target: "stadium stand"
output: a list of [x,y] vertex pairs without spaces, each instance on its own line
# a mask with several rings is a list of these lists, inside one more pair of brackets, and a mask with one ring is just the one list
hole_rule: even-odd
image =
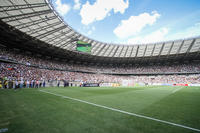
[[25,55],[25,53],[24,52],[14,53],[14,51],[9,51],[5,49],[0,49],[1,54],[0,55],[0,59],[8,60],[26,65],[37,66],[41,68],[55,69],[60,70],[76,71],[78,70],[82,72],[100,73],[115,74],[124,74],[126,75],[131,73],[132,74],[166,74],[175,73],[179,74],[184,73],[190,73],[188,74],[195,73],[200,73],[200,66],[199,62],[191,62],[180,64],[167,64],[161,65],[163,64],[147,65],[149,66],[141,65],[136,65],[134,66],[130,64],[126,66],[123,65],[119,66],[111,66],[113,65],[101,66],[96,65],[92,66],[89,66],[81,64],[72,64],[61,62],[54,60],[43,59],[40,57],[36,57]]
[[[0,78],[13,81],[20,80],[31,82],[31,80],[35,80],[39,82],[54,80],[58,81],[63,80],[79,84],[83,82],[92,83],[110,83],[125,84],[124,81],[131,81],[132,83],[151,84],[157,83],[168,84],[198,84],[200,79],[200,53],[200,37],[197,37],[180,40],[176,40],[165,42],[160,42],[151,44],[123,45],[110,44],[94,40],[83,35],[77,32],[66,23],[54,9],[51,2],[47,0],[39,0],[35,1],[29,0],[22,0],[18,1],[8,0],[2,0],[0,10],[0,47],[1,73]],[[84,53],[76,51],[76,40],[78,40],[91,44],[91,53]]]
[[[13,83],[12,87],[3,87],[6,88],[15,88],[16,80],[20,85],[22,83],[24,87],[31,86],[31,81],[35,82],[39,82],[40,88],[44,82],[49,83],[50,81],[54,81],[58,82],[63,80],[74,84],[87,83],[96,83],[100,84],[107,83],[116,83],[122,85],[124,81],[131,81],[132,85],[139,83],[145,85],[150,85],[158,83],[165,84],[171,84],[169,85],[178,84],[198,84],[200,81],[200,67],[199,63],[194,63],[186,64],[178,65],[180,64],[168,66],[164,65],[156,66],[157,65],[148,66],[126,67],[122,68],[116,67],[111,67],[111,66],[100,68],[98,66],[94,67],[79,65],[74,64],[74,65],[56,61],[44,60],[42,58],[25,55],[20,52],[20,54],[14,53],[14,51],[10,50],[1,49],[1,53],[0,57],[1,61],[0,71],[1,71],[0,77],[5,80],[1,82],[7,83],[4,81],[9,81]],[[135,72],[135,74],[141,74],[139,75],[135,75],[133,74],[129,75],[130,72]],[[113,75],[113,70],[116,74],[118,75]],[[37,84],[34,83],[34,86],[37,87]]]

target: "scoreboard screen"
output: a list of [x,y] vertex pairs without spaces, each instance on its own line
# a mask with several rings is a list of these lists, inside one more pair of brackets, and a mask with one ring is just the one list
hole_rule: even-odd
[[77,41],[76,50],[80,52],[91,53],[91,44],[81,41]]

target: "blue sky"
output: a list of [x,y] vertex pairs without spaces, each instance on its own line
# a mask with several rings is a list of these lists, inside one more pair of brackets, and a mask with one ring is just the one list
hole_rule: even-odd
[[182,39],[196,36],[200,36],[200,0],[52,0],[53,4],[55,8],[58,12],[69,25],[77,31],[86,36],[93,39],[100,41],[109,43],[126,44],[138,44],[151,43],[171,40]]

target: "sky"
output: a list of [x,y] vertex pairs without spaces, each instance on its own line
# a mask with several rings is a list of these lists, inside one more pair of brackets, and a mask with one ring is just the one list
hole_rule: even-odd
[[59,14],[64,20],[69,25],[75,30],[80,33],[92,39],[102,42],[120,44],[130,44],[128,45],[153,43],[158,42],[174,40],[200,36],[200,0],[52,0],[52,4]]

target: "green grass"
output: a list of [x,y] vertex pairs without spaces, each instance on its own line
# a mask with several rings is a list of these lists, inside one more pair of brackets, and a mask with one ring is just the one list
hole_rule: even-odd
[[[85,88],[75,87],[71,87],[65,88],[61,87],[33,89],[24,89],[16,91],[12,90],[0,90],[0,129],[7,128],[9,133],[63,133],[67,132],[82,133],[180,133],[187,133],[198,132],[159,122],[125,114],[99,107],[53,95],[42,92],[37,90],[44,90],[49,92],[82,100],[129,112],[143,115],[171,122],[195,128],[200,130],[200,87],[178,87],[156,86],[151,86],[149,87],[92,87]],[[179,88],[183,88],[175,93],[171,93],[175,90]]]

